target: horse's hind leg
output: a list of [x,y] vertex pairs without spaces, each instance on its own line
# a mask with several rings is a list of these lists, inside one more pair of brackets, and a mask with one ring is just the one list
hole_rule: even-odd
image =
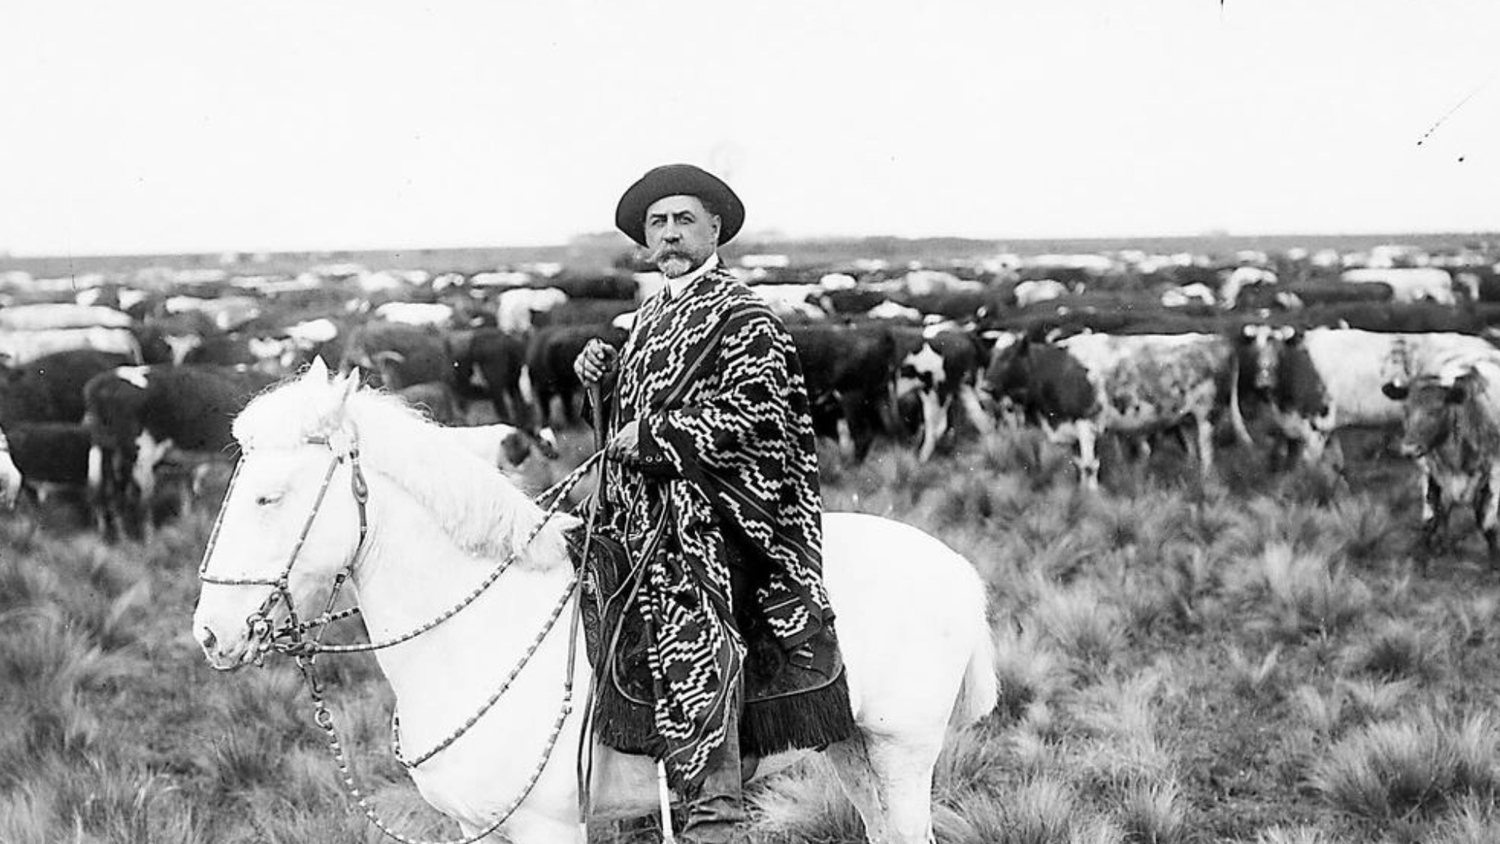
[[932,771],[941,750],[943,736],[940,732],[934,741],[911,736],[901,738],[864,735],[830,746],[827,752],[848,795],[865,822],[867,838],[874,844],[931,844],[935,841],[931,818]]

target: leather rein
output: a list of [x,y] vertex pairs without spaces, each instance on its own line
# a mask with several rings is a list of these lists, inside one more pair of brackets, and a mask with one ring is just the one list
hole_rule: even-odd
[[[581,605],[575,600],[581,579],[576,570],[539,632],[493,694],[467,720],[429,750],[410,758],[402,753],[398,712],[392,715],[392,751],[405,768],[415,768],[446,749],[479,721],[503,696],[572,602],[566,675],[559,709],[540,759],[518,797],[487,827],[468,837],[439,842],[412,838],[390,828],[376,813],[356,780],[314,668],[317,655],[370,652],[402,644],[438,626],[474,602],[512,565],[552,518],[575,486],[604,457],[600,450],[539,496],[541,502],[553,497],[539,522],[477,586],[447,610],[408,631],[376,641],[342,645],[324,644],[322,638],[332,623],[359,614],[358,606],[334,612],[339,593],[364,555],[369,531],[368,507],[369,489],[361,464],[357,436],[340,434],[307,438],[306,443],[326,446],[332,454],[312,507],[280,572],[275,577],[222,577],[208,571],[227,507],[220,506],[198,572],[201,583],[228,586],[268,586],[271,591],[246,621],[253,645],[252,663],[260,667],[269,651],[292,656],[314,703],[314,721],[324,733],[345,790],[379,832],[402,844],[475,844],[498,830],[529,796],[549,760],[571,710]],[[290,576],[340,465],[350,465],[350,489],[358,512],[358,542],[347,563],[334,575],[323,612],[309,621],[300,621],[290,588]],[[231,478],[223,501],[228,504],[244,461],[239,462]],[[281,626],[273,626],[271,615],[280,603],[288,614]]]

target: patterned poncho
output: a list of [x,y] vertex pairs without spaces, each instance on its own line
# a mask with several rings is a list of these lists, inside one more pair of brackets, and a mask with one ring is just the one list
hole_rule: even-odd
[[756,295],[722,269],[714,269],[673,299],[665,287],[642,305],[622,355],[610,409],[612,434],[629,420],[639,420],[639,459],[627,465],[609,462],[604,487],[607,518],[634,558],[647,561],[644,595],[638,606],[654,636],[647,656],[656,692],[653,720],[666,748],[665,761],[674,783],[691,788],[701,781],[709,754],[724,741],[724,713],[741,681],[745,647],[732,624],[726,542],[735,541],[756,571],[755,606],[792,662],[824,659],[806,644],[833,622],[821,576],[821,507],[816,450],[800,363],[788,332]]

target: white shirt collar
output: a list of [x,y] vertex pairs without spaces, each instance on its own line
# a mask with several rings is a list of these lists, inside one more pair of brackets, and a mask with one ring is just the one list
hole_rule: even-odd
[[690,285],[719,266],[720,260],[716,251],[699,267],[693,271],[676,278],[666,278],[666,284],[673,299],[680,297]]

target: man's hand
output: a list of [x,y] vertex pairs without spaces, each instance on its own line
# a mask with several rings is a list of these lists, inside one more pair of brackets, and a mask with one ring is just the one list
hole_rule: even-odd
[[590,386],[599,382],[616,368],[619,354],[615,348],[602,340],[597,338],[589,340],[574,362],[574,372],[585,386]]
[[605,450],[608,458],[618,461],[626,462],[638,459],[639,455],[639,425],[637,420],[631,420],[623,425],[606,445]]

